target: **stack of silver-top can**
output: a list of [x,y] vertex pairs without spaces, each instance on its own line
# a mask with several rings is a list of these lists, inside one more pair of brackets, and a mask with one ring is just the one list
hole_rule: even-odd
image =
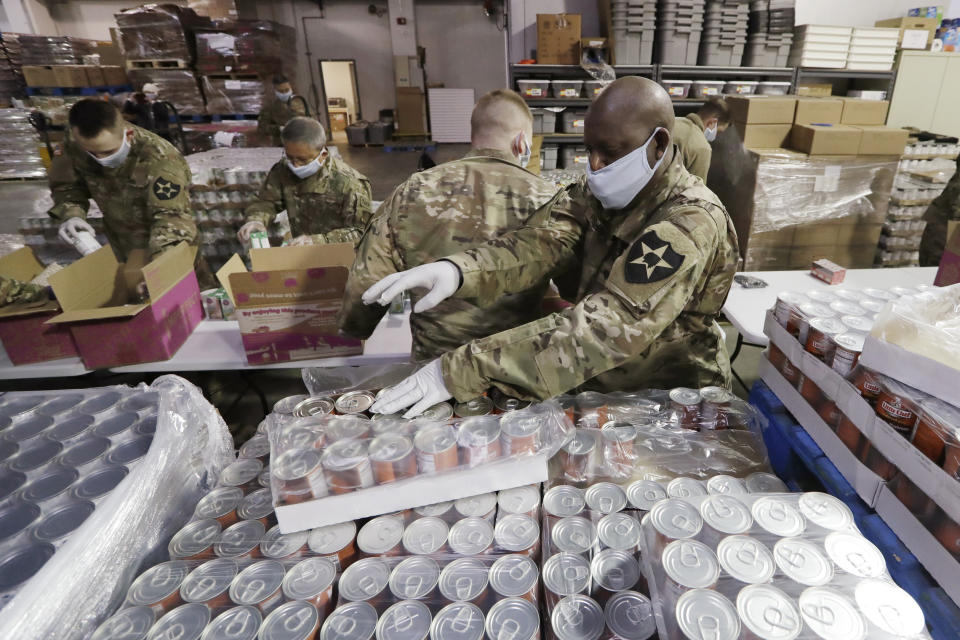
[[655,503],[640,525],[646,551],[644,562],[654,599],[661,640],[766,638],[780,640],[825,640],[860,638],[928,638],[923,612],[912,597],[890,580],[882,553],[857,530],[851,510],[836,497],[820,493],[756,493],[727,493],[664,499]]
[[155,392],[123,388],[4,394],[0,400],[0,607],[16,594],[94,512],[97,507],[147,453],[156,428],[158,397]]

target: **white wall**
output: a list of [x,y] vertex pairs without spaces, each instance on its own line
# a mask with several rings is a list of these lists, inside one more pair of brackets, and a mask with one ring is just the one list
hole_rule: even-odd
[[[796,0],[796,24],[824,24],[850,26],[873,26],[876,20],[906,16],[909,9],[928,5],[917,0]],[[954,0],[953,5],[960,9],[960,2]],[[930,5],[938,4],[931,1]],[[957,14],[947,12],[952,16]]]
[[582,37],[592,37],[602,35],[598,12],[598,0],[509,0],[510,45],[509,58],[511,62],[517,62],[522,59],[529,58],[537,46],[537,14],[578,13],[582,15],[581,26]]
[[12,27],[9,21],[5,10],[2,4],[0,4],[0,31],[6,32],[12,30]]

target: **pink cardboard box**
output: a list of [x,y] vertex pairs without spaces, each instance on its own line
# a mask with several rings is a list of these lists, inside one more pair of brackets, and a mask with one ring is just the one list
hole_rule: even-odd
[[[50,281],[64,312],[48,321],[69,327],[85,366],[92,369],[113,367],[168,359],[173,356],[203,318],[198,282],[193,267],[195,249],[183,242],[146,265],[143,251],[132,252],[126,264],[118,263],[109,245],[85,257],[51,277]],[[139,282],[145,282],[149,298],[146,302],[136,301],[136,290]]]

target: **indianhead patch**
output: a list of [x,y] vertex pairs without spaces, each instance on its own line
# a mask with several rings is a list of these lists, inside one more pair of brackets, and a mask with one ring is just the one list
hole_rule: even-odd
[[180,193],[182,188],[181,185],[171,182],[159,176],[154,182],[153,187],[153,193],[157,200],[165,201],[175,199]]
[[625,265],[625,278],[627,282],[635,284],[643,284],[660,281],[674,274],[684,262],[684,256],[674,251],[669,243],[662,240],[658,237],[655,231],[649,231],[634,243],[630,248]]

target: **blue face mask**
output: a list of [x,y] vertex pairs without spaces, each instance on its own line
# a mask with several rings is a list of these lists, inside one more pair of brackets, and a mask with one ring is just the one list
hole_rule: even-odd
[[125,130],[121,146],[117,151],[110,155],[102,158],[89,154],[93,159],[102,166],[112,169],[116,169],[120,167],[124,164],[128,157],[131,147],[126,131]]
[[714,141],[716,139],[718,132],[717,126],[715,125],[711,128],[705,128],[704,135],[707,141],[710,142]]
[[281,91],[275,91],[275,95],[278,100],[282,102],[288,102],[293,95],[292,89],[291,91],[279,92]]
[[324,156],[324,152],[322,152],[309,163],[301,166],[295,166],[289,159],[285,159],[285,162],[289,170],[297,177],[302,180],[314,175],[320,170]]

